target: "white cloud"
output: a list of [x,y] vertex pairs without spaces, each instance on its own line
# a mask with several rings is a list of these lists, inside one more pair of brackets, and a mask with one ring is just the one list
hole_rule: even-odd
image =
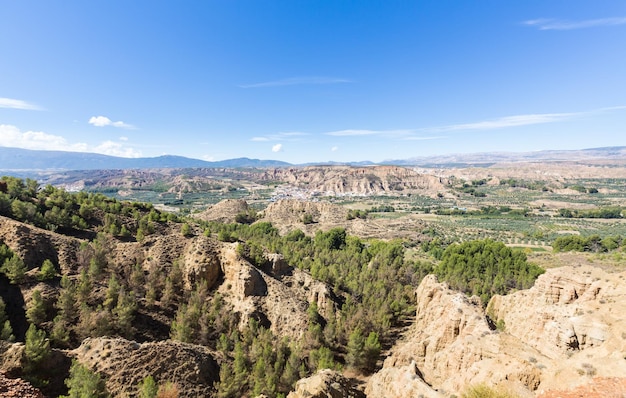
[[273,146],[272,147],[272,152],[280,152],[284,149],[282,149],[282,144],[277,144]]
[[126,147],[121,143],[110,141],[106,141],[96,146],[91,146],[85,143],[70,143],[65,137],[50,134],[43,132],[29,131],[23,132],[15,126],[9,125],[0,125],[0,146],[20,148],[34,150],[49,150],[79,152],[92,152],[116,156],[127,157],[140,157],[141,153],[130,147]]
[[22,132],[16,126],[8,125],[0,125],[0,145],[2,146],[36,150],[53,150],[76,151],[86,150],[87,145],[82,143],[69,144],[64,137],[49,134],[42,132],[30,131]]
[[332,152],[335,152],[339,150],[339,147],[337,146],[333,146],[331,149]]
[[129,147],[125,147],[120,143],[112,141],[106,141],[93,148],[93,152],[114,156],[129,158],[137,158],[142,156],[141,152]]
[[119,137],[119,140],[122,141],[128,141],[129,139],[129,138],[125,136],[123,136]]
[[43,110],[43,108],[31,103],[26,102],[26,101],[8,98],[0,98],[0,108],[18,109],[23,110]]
[[288,78],[271,81],[249,84],[239,85],[240,88],[251,88],[274,87],[281,86],[304,85],[311,85],[334,84],[350,83],[353,81],[346,79],[341,78],[325,77],[291,77],[293,78]]
[[610,18],[594,19],[578,21],[571,21],[555,19],[539,19],[524,21],[523,24],[530,26],[536,27],[540,30],[570,30],[604,26],[613,26],[626,24],[626,17],[614,17]]
[[101,127],[110,126],[127,129],[135,129],[136,127],[130,124],[125,123],[121,121],[114,122],[107,117],[103,116],[94,116],[89,119],[88,123],[94,125],[92,126]]

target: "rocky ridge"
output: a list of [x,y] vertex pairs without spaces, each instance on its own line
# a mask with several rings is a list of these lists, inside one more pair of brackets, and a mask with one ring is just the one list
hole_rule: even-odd
[[[369,380],[366,391],[367,397],[445,396],[461,392],[470,385],[481,383],[502,386],[522,396],[532,396],[536,393],[568,386],[572,387],[590,382],[593,376],[610,377],[624,377],[626,343],[621,334],[625,326],[621,310],[626,303],[626,289],[621,282],[626,273],[610,274],[594,267],[564,267],[549,270],[539,278],[533,288],[504,296],[495,296],[487,306],[491,319],[487,318],[477,298],[470,298],[450,290],[445,283],[439,283],[433,275],[425,278],[416,292],[417,306],[415,323],[404,339],[396,344],[381,370]],[[495,331],[495,324],[503,325],[504,331]]]
[[394,193],[406,191],[419,191],[424,194],[435,195],[439,192],[445,190],[449,182],[444,178],[419,173],[409,168],[393,166],[352,167],[348,166],[312,166],[301,168],[278,168],[265,171],[259,178],[262,181],[280,181],[294,186],[321,193],[342,194],[371,194]]
[[[348,233],[364,238],[383,238],[387,239],[400,238],[413,238],[424,229],[424,221],[413,215],[407,215],[398,219],[379,219],[373,218],[364,220],[359,218],[347,220],[348,211],[345,207],[325,201],[314,202],[289,199],[284,199],[272,203],[261,213],[262,217],[260,221],[269,221],[283,234],[299,228],[308,235],[314,235],[317,230],[325,231],[334,228],[345,228]],[[302,219],[306,215],[312,216],[312,222],[305,224]]]
[[220,255],[223,263],[228,265],[223,268],[224,279],[218,289],[223,295],[226,301],[232,305],[234,311],[240,314],[241,327],[245,325],[253,317],[261,324],[269,328],[276,336],[287,336],[293,339],[300,339],[307,329],[307,310],[310,303],[316,303],[319,311],[323,316],[331,313],[332,308],[337,305],[337,300],[332,294],[330,288],[325,284],[312,278],[308,273],[289,267],[280,256],[273,254],[266,254],[270,261],[270,265],[262,269],[256,268],[236,254],[236,244],[225,244],[222,248]]
[[194,217],[201,220],[228,223],[236,222],[235,221],[237,214],[248,212],[250,208],[247,202],[241,199],[226,199],[214,205],[210,206],[202,212],[194,215]]

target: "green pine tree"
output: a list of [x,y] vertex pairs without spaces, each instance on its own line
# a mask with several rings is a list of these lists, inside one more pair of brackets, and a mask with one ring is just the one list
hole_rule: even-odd
[[45,304],[42,298],[40,290],[34,290],[26,312],[26,317],[28,321],[32,324],[39,325],[46,320],[46,315]]
[[55,267],[51,260],[47,259],[42,264],[38,278],[41,281],[45,281],[53,279],[57,274],[56,268]]
[[23,260],[16,255],[14,255],[4,261],[4,264],[0,267],[0,271],[4,272],[5,274],[13,284],[18,284],[24,282],[25,275],[27,268]]
[[70,377],[64,381],[68,389],[68,395],[60,398],[105,398],[109,397],[104,382],[101,377],[76,361],[73,361],[70,371]]

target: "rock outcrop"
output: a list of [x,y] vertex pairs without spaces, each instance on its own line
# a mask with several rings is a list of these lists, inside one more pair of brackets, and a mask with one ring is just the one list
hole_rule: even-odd
[[[392,355],[385,360],[383,369],[370,379],[366,392],[369,397],[406,397],[405,393],[416,392],[430,396],[437,396],[437,392],[444,394],[457,393],[472,383],[487,381],[494,384],[501,383],[521,384],[532,390],[540,383],[539,372],[531,364],[515,356],[515,351],[521,349],[518,342],[503,339],[499,333],[491,330],[486,320],[478,297],[469,298],[461,293],[450,290],[446,284],[438,282],[434,275],[428,275],[417,289],[417,307],[415,324],[402,343],[398,344],[392,351]],[[407,379],[411,381],[400,388],[392,380],[401,381]]]
[[222,273],[221,268],[222,267],[219,256],[219,242],[207,237],[201,235],[197,237],[190,239],[182,255],[182,268],[186,286],[190,290],[196,282],[204,281],[209,289],[215,287]]
[[366,398],[363,393],[352,386],[349,380],[337,372],[329,369],[322,369],[312,376],[302,379],[297,382],[294,390],[288,394],[287,398]]
[[535,359],[544,365],[540,390],[571,388],[589,381],[593,377],[623,377],[626,366],[626,340],[624,332],[626,328],[626,286],[623,281],[626,277],[626,272],[610,273],[594,266],[567,266],[549,270],[537,280],[533,288],[506,296],[494,296],[487,309],[496,322],[501,321],[506,327],[506,333],[542,354]]
[[301,168],[281,168],[269,170],[260,176],[260,180],[284,182],[297,187],[326,194],[367,194],[396,193],[408,191],[419,191],[424,194],[435,196],[437,192],[445,190],[448,183],[447,179],[419,173],[409,168],[394,166],[351,167],[347,166],[312,166]]
[[368,397],[413,397],[436,398],[442,398],[446,396],[435,390],[424,381],[421,374],[414,361],[409,364],[404,366],[394,367],[386,367],[376,373],[367,386],[366,392]]
[[[624,310],[626,303],[626,287],[622,284],[626,273],[609,274],[595,267],[563,267],[549,270],[537,280],[533,288],[504,296],[495,296],[488,305],[489,320],[478,300],[450,290],[445,283],[438,283],[435,276],[427,276],[416,291],[417,306],[415,324],[402,340],[393,347],[381,370],[370,378],[366,391],[369,397],[395,397],[438,396],[442,394],[458,394],[471,385],[478,383],[501,386],[514,391],[521,396],[531,396],[537,392],[566,387],[570,388],[590,381],[593,376],[621,377],[625,366],[626,340],[622,337],[626,326]],[[494,330],[497,323],[503,331]]]
[[45,259],[49,259],[66,274],[74,272],[77,261],[76,254],[80,245],[81,240],[56,233],[27,224],[19,222],[0,215],[0,242],[4,242],[13,252],[23,259],[26,265],[30,269],[40,267]]
[[158,383],[162,384],[169,381],[177,385],[181,397],[189,397],[212,396],[215,392],[214,383],[219,380],[219,366],[213,354],[207,347],[171,341],[165,341],[146,343],[141,344],[119,338],[103,338],[87,338],[81,345],[71,353],[78,362],[97,372],[106,379],[106,387],[113,396],[134,396],[138,391],[138,387],[145,377],[152,375]]
[[[264,210],[262,220],[270,222],[283,232],[285,232],[296,229],[300,229],[309,234],[311,234],[322,226],[325,228],[330,228],[336,226],[345,226],[347,215],[347,208],[324,201],[316,202],[284,199],[272,203]],[[304,223],[302,219],[306,216],[311,216],[312,223]]]
[[223,244],[220,256],[224,278],[218,289],[227,302],[231,304],[234,311],[240,314],[241,326],[245,325],[253,317],[262,325],[270,328],[276,336],[287,336],[293,339],[300,339],[307,330],[308,320],[307,310],[310,302],[316,302],[321,316],[327,316],[332,313],[331,309],[337,305],[335,298],[326,284],[315,280],[305,272],[287,266],[280,256],[270,254],[266,256],[273,261],[266,269],[259,269],[236,254],[236,244]]
[[4,372],[0,371],[0,396],[6,398],[42,398],[44,397],[40,390],[37,389],[25,380],[8,378]]
[[194,217],[202,220],[229,223],[235,222],[237,214],[248,212],[250,208],[247,202],[242,199],[227,199],[207,208],[202,212],[194,215]]

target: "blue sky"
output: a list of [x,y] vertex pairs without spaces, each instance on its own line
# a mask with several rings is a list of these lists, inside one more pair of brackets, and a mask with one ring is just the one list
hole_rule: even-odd
[[571,149],[626,145],[626,1],[371,1],[366,0],[202,1],[62,1],[0,0],[0,146],[97,152],[121,156],[155,156],[170,154],[210,160],[244,157],[285,160],[292,163],[399,159],[453,153]]

